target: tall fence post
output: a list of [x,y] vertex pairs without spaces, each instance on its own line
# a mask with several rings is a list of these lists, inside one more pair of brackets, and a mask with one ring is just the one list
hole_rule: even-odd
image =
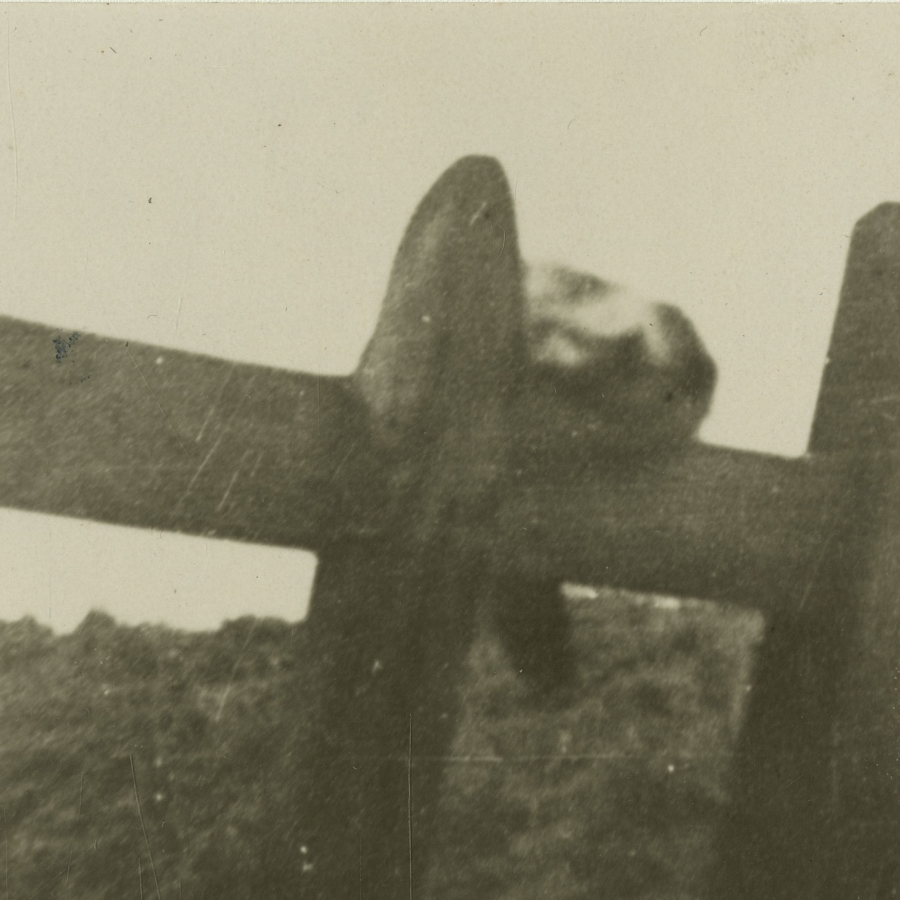
[[900,205],[884,204],[858,222],[852,239],[839,307],[808,450],[814,457],[842,457],[853,474],[845,488],[851,495],[820,551],[820,561],[799,599],[800,614],[771,614],[759,653],[745,725],[736,753],[733,807],[723,837],[722,861],[713,895],[760,900],[808,898],[893,897],[900,888],[900,520],[900,250]]
[[323,675],[324,740],[312,759],[321,786],[311,814],[311,871],[305,895],[338,900],[346,896],[376,900],[411,896],[425,870],[444,759],[454,733],[461,673],[474,628],[474,606],[485,591],[487,555],[465,536],[495,514],[506,445],[504,409],[515,390],[521,359],[521,274],[511,196],[503,172],[494,160],[470,158],[459,161],[437,182],[419,206],[398,251],[380,321],[355,377],[355,387],[369,409],[372,440],[382,458],[387,508],[374,512],[386,534],[381,541],[339,541],[321,550],[308,623],[327,662]]
[[812,448],[860,455],[860,492],[854,516],[844,526],[844,542],[852,588],[851,629],[840,636],[845,642],[838,686],[832,780],[834,829],[822,895],[827,900],[854,896],[880,898],[900,897],[900,204],[883,204],[864,217],[855,228],[828,364],[824,375],[812,441]]

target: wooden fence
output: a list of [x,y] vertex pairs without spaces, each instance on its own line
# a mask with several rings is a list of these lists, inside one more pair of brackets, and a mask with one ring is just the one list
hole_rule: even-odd
[[511,195],[496,161],[466,157],[445,173],[420,204],[400,245],[377,329],[354,376],[336,379],[276,370],[0,319],[0,504],[28,510],[314,550],[320,556],[309,621],[323,662],[320,796],[307,798],[319,827],[308,849],[316,864],[304,897],[410,897],[427,862],[444,756],[455,730],[461,669],[473,634],[475,608],[512,579],[573,580],[745,604],[765,610],[768,624],[736,764],[733,809],[724,832],[714,897],[839,899],[900,896],[900,470],[900,205],[881,205],[857,223],[807,457],[791,460],[694,444],[668,455],[617,461],[595,457],[567,429],[551,432],[540,387],[524,363],[521,270]]

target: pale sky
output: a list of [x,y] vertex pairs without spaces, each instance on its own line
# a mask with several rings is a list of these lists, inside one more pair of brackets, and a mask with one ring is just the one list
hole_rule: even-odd
[[[720,366],[717,400],[702,435],[711,442],[793,456],[804,451],[852,226],[873,205],[900,198],[900,8],[896,5],[330,5],[13,5],[0,17],[0,313],[65,327],[278,366],[329,373],[351,372],[373,325],[396,246],[414,206],[443,169],[464,153],[498,156],[514,188],[524,257],[569,263],[684,306]],[[314,560],[305,554],[0,510],[0,620],[31,614],[61,631],[71,630],[94,605],[127,622],[156,621],[200,629],[249,612],[298,619],[304,612]]]

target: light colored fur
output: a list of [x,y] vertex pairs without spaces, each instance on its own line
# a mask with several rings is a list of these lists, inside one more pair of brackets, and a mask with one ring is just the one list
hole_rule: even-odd
[[538,387],[552,392],[556,413],[549,412],[547,427],[571,427],[573,437],[588,437],[608,448],[630,452],[683,443],[694,436],[709,409],[716,378],[716,369],[689,319],[676,307],[649,299],[622,287],[561,266],[539,265],[525,267],[525,322],[528,351]]

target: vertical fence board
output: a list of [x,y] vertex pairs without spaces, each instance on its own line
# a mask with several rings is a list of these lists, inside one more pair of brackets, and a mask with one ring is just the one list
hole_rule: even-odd
[[326,662],[322,685],[325,739],[313,762],[326,786],[310,814],[314,869],[308,895],[323,898],[361,897],[372,900],[410,896],[421,884],[427,862],[443,764],[455,727],[462,665],[472,637],[474,606],[485,589],[485,557],[460,526],[488,521],[496,508],[506,442],[504,409],[515,387],[521,330],[520,265],[510,192],[501,168],[492,160],[470,158],[455,164],[434,186],[415,213],[399,249],[381,319],[355,379],[371,415],[371,427],[391,489],[391,533],[381,542],[341,542],[321,552],[309,621]]
[[[833,898],[853,896],[888,897],[900,895],[900,462],[900,204],[883,204],[861,220],[855,229],[832,345],[824,377],[811,444],[812,451],[855,450],[861,455],[860,484],[855,515],[845,525],[843,544],[845,578],[850,578],[850,628],[839,636],[842,643],[837,698],[836,755],[833,773],[835,840],[825,895]],[[848,619],[837,613],[838,626]]]
[[900,518],[897,514],[900,492],[896,487],[900,429],[900,205],[883,205],[859,221],[852,239],[842,293],[809,446],[816,459],[839,455],[849,459],[852,474],[846,483],[847,499],[822,545],[818,570],[812,573],[804,592],[814,597],[815,613],[797,621],[776,613],[770,617],[757,662],[754,687],[736,759],[734,812],[723,837],[723,864],[717,889],[733,897],[766,898],[889,896],[878,892],[878,880],[897,876],[895,852],[899,846],[900,719],[897,666],[900,661],[900,604],[898,598]]

